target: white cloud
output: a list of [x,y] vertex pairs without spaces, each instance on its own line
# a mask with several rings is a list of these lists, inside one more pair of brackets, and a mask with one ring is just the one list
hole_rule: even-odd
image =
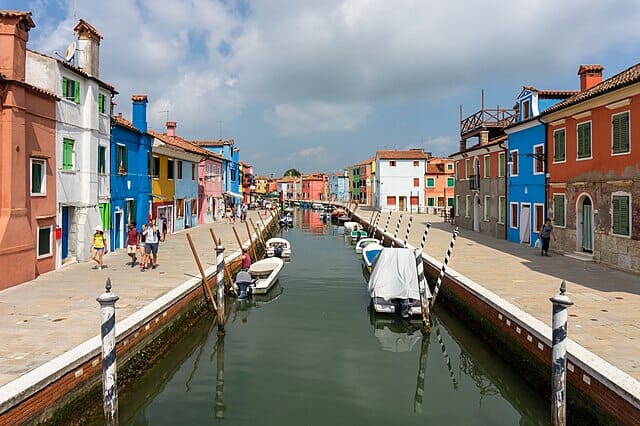
[[311,157],[311,158],[325,154],[325,148],[321,146],[316,147],[312,147],[306,148],[296,152],[292,153],[288,156],[288,160],[292,161],[295,160],[305,159]]

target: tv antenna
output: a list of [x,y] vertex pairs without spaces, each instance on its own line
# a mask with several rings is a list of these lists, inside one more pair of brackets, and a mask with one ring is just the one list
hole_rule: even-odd
[[169,110],[161,110],[163,111],[159,111],[157,112],[161,114],[164,113],[166,114],[166,120],[164,121],[168,122],[169,120]]

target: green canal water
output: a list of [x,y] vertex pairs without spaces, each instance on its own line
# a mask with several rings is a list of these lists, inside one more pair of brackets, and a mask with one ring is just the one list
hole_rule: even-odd
[[296,211],[295,227],[282,235],[292,242],[293,260],[285,266],[274,292],[250,303],[239,303],[233,299],[225,336],[218,338],[212,317],[205,317],[138,381],[119,395],[120,425],[206,425],[216,423],[235,425],[526,425],[549,424],[549,403],[541,398],[462,323],[444,309],[437,309],[431,334],[423,336],[417,322],[413,324],[387,317],[375,318],[369,314],[366,286],[353,246],[346,242],[341,227],[322,223],[316,211]]

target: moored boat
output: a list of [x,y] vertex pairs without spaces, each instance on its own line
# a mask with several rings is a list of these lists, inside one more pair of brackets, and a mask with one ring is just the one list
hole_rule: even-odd
[[350,231],[348,232],[355,230],[360,229],[360,226],[358,222],[350,221],[346,221],[344,224],[345,231]]
[[375,242],[365,246],[362,251],[362,261],[367,273],[371,273],[373,265],[377,257],[384,248],[381,244]]
[[370,244],[377,243],[379,244],[380,242],[378,239],[365,237],[366,238],[362,238],[356,243],[355,250],[357,254],[361,254],[362,253],[364,248]]
[[368,233],[362,229],[356,229],[351,231],[350,235],[351,239],[351,242],[354,244],[358,242],[361,238],[366,238],[368,235]]
[[291,246],[288,240],[281,238],[275,237],[266,241],[266,251],[267,257],[272,257],[291,258]]
[[314,210],[324,210],[324,204],[320,203],[312,203],[311,208]]
[[251,265],[248,272],[254,280],[252,286],[252,294],[266,294],[276,282],[281,271],[284,265],[284,261],[280,258],[276,257],[271,257],[256,262]]

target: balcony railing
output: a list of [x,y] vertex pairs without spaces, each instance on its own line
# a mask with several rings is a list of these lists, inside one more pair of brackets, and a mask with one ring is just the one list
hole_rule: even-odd
[[466,118],[460,121],[460,134],[463,135],[470,133],[482,128],[491,127],[506,127],[514,123],[517,118],[515,111],[511,109],[481,109],[481,110]]
[[480,188],[480,175],[471,175],[469,176],[470,190],[479,190]]

